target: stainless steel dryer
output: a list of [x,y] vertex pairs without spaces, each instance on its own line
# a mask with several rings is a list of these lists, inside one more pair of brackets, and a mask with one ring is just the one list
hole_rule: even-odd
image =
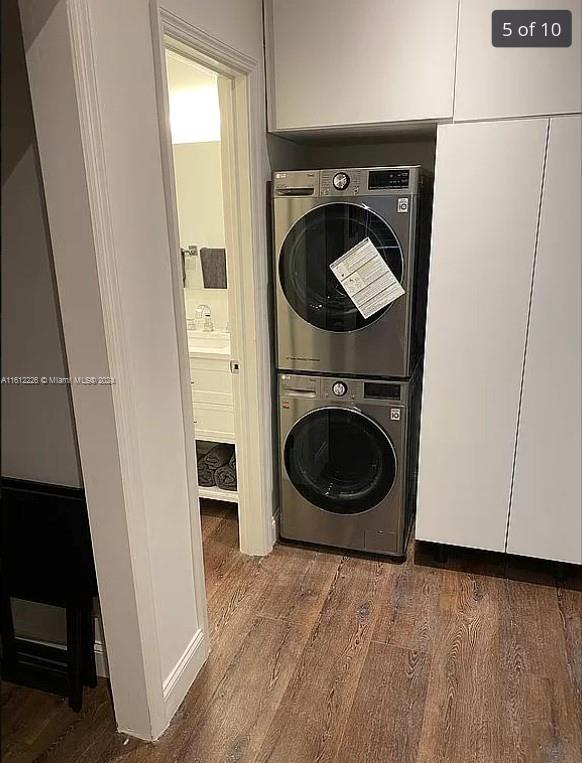
[[[424,295],[428,265],[428,223],[431,202],[430,177],[418,166],[279,172],[273,176],[274,242],[277,336],[277,367],[282,370],[407,378],[422,350],[424,334]],[[405,290],[404,295],[368,319],[363,317],[331,270],[329,265],[367,236],[371,240]]]
[[418,386],[415,380],[402,382],[317,376],[279,374],[280,467],[281,497],[280,534],[282,538],[362,551],[398,556],[405,556],[407,534],[414,508],[418,443]]

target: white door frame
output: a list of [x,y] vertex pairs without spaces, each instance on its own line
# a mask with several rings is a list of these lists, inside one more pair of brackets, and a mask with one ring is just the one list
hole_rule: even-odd
[[[179,344],[185,431],[190,441],[186,444],[191,478],[191,506],[198,507],[195,440],[192,412],[190,373],[181,264],[178,255],[180,249],[165,57],[165,36],[171,39],[173,49],[226,77],[232,82],[232,98],[225,98],[225,88],[221,87],[221,118],[226,128],[222,130],[223,188],[228,257],[229,309],[233,318],[231,322],[231,356],[239,361],[240,373],[233,376],[234,418],[236,435],[240,549],[244,554],[265,555],[271,552],[275,540],[272,483],[273,467],[270,401],[271,380],[270,345],[267,306],[267,257],[264,233],[265,221],[263,129],[257,116],[264,107],[260,75],[259,62],[229,46],[151,0],[152,24],[161,146],[173,280],[173,294]],[[195,549],[200,541],[193,538]]]

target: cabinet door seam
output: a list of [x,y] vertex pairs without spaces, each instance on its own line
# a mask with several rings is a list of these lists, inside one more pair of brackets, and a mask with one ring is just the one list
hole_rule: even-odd
[[551,119],[548,117],[545,140],[544,153],[542,165],[541,180],[533,254],[525,336],[522,364],[515,437],[509,495],[504,548],[506,554],[509,536],[511,517],[511,511],[514,487],[520,424],[528,345],[532,308],[533,297],[541,221],[549,144],[551,124]]
[[457,81],[457,72],[459,52],[460,28],[461,0],[457,0],[456,36],[455,43],[455,50],[453,74],[453,92],[451,121],[455,122],[456,91]]

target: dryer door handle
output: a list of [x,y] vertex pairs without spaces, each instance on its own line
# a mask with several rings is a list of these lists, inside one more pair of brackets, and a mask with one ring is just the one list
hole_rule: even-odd
[[283,393],[298,397],[315,397],[316,393],[315,389],[310,389],[295,387],[285,387]]

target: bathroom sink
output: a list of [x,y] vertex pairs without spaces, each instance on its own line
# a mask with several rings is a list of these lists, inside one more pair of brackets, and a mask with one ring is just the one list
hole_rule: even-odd
[[204,355],[211,354],[230,355],[230,335],[228,332],[214,331],[188,330],[188,343],[190,355]]

